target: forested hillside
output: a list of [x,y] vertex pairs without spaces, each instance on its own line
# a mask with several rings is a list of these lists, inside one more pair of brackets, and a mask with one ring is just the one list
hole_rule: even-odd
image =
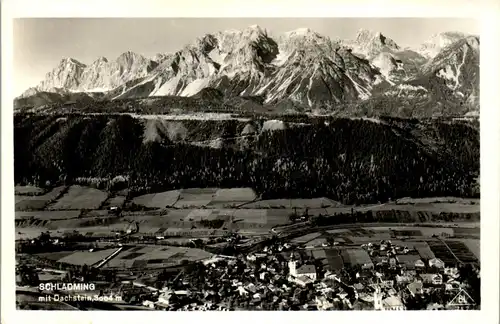
[[[479,172],[479,126],[467,121],[391,119],[371,120],[300,117],[301,126],[268,131],[260,131],[248,137],[247,146],[230,145],[245,126],[244,121],[182,121],[182,127],[186,129],[185,136],[174,140],[166,136],[158,140],[144,141],[145,125],[143,120],[126,115],[42,115],[16,114],[14,118],[15,183],[32,183],[53,186],[61,182],[72,183],[78,178],[98,178],[101,186],[106,187],[115,176],[123,176],[128,179],[128,185],[134,193],[189,187],[252,187],[265,198],[325,196],[349,204],[382,202],[406,196],[420,197],[437,196],[477,196],[479,192],[474,192],[475,180]],[[212,140],[218,137],[224,145],[219,148],[193,145],[194,141]],[[254,120],[257,129],[262,126],[263,120]]]

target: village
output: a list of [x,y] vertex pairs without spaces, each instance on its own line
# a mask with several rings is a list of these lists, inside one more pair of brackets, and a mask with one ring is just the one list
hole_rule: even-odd
[[[161,270],[155,271],[142,271],[140,276],[117,278],[116,272],[109,278],[110,271],[94,271],[89,267],[84,271],[72,270],[72,278],[84,282],[93,281],[98,283],[96,289],[101,300],[111,301],[120,309],[131,306],[141,309],[180,311],[199,310],[417,310],[478,309],[479,302],[472,297],[470,291],[479,287],[479,267],[474,263],[446,262],[436,257],[426,259],[421,257],[413,247],[387,240],[366,243],[353,247],[330,239],[316,246],[286,242],[276,237],[267,241],[252,252],[229,255],[214,254],[192,262],[182,262],[183,267],[176,267],[174,271]],[[70,291],[65,294],[91,295],[97,292]],[[60,282],[68,282],[67,271],[58,271],[67,275],[57,277]],[[38,289],[38,293],[62,293],[55,291],[42,291]],[[43,281],[40,275],[31,284]],[[24,280],[18,276],[18,287]],[[54,282],[55,277],[51,277],[50,282]]]

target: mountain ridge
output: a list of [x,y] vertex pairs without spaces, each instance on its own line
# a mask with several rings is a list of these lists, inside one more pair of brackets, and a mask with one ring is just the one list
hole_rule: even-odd
[[[107,100],[128,99],[155,96],[193,96],[206,88],[216,89],[228,98],[242,96],[261,96],[265,104],[279,105],[281,101],[290,101],[309,110],[331,110],[340,105],[375,100],[381,96],[410,98],[414,95],[394,89],[409,89],[413,86],[424,88],[419,92],[434,91],[435,87],[425,84],[426,80],[431,83],[440,78],[446,82],[456,81],[454,88],[449,88],[452,97],[462,94],[468,106],[478,106],[479,37],[450,32],[435,35],[419,49],[414,50],[400,47],[395,41],[379,32],[360,29],[354,40],[334,40],[307,28],[300,28],[272,37],[266,29],[254,25],[241,30],[222,31],[203,35],[173,53],[157,54],[153,59],[128,51],[111,61],[104,57],[99,57],[88,65],[71,58],[63,58],[37,87],[30,88],[17,98],[17,106],[38,100],[28,98],[44,93],[52,93],[67,97],[71,93],[86,93],[87,97]],[[460,64],[458,58],[465,60],[472,57],[472,64]],[[439,75],[431,77],[433,66],[440,71]],[[431,98],[428,105],[439,104],[439,100],[433,103]],[[58,98],[53,101],[59,103],[65,100]],[[452,46],[460,42],[466,43],[459,46]],[[51,101],[41,100],[47,105]],[[45,99],[54,97],[45,95]]]

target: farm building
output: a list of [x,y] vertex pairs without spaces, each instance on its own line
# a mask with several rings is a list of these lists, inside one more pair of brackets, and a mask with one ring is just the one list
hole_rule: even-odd
[[443,279],[442,275],[438,274],[421,274],[420,277],[425,284],[440,285],[443,283]]
[[403,265],[404,265],[405,268],[408,269],[412,270],[416,268],[416,264],[418,261],[423,262],[420,260],[420,256],[415,254],[408,254],[404,255],[398,255],[396,258],[399,263]]

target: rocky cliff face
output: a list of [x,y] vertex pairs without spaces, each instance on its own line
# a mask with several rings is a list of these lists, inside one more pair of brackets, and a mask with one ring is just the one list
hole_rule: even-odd
[[140,98],[154,96],[194,96],[204,89],[215,89],[226,98],[243,97],[258,97],[262,104],[273,105],[298,106],[308,110],[322,109],[331,110],[340,105],[384,98],[423,99],[429,107],[451,97],[470,106],[478,106],[479,84],[479,38],[456,33],[446,33],[435,36],[418,51],[403,49],[393,40],[380,33],[361,29],[353,40],[334,40],[306,28],[300,28],[272,38],[268,31],[258,26],[251,26],[241,30],[230,30],[205,35],[173,53],[156,55],[152,60],[132,52],[125,52],[112,62],[102,56],[88,66],[73,59],[65,59],[36,87],[28,89],[22,97],[26,98],[48,92],[63,95],[76,92],[100,94],[90,96],[111,99]]

